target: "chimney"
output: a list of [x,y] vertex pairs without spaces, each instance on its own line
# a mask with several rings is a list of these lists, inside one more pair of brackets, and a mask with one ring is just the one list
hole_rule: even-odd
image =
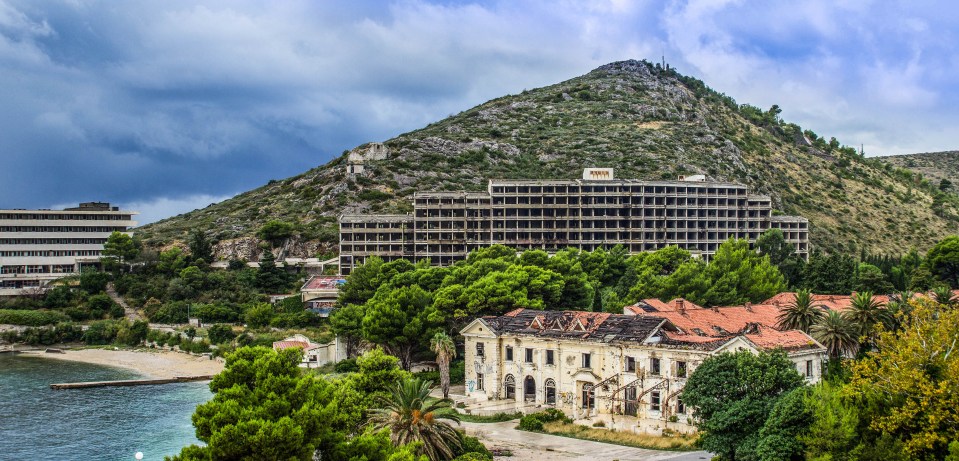
[[677,310],[678,310],[680,314],[685,314],[686,310],[685,307],[685,303],[683,299],[678,297],[675,301],[675,306]]
[[746,302],[745,305],[745,309],[749,312],[753,312],[752,308],[752,304],[750,302]]

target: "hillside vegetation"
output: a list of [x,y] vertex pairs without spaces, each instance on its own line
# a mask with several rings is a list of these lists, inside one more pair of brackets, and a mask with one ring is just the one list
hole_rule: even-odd
[[[557,84],[495,99],[420,129],[377,144],[365,144],[325,164],[294,177],[276,181],[223,202],[140,228],[138,233],[148,245],[159,247],[182,240],[190,228],[204,229],[217,242],[217,257],[256,257],[237,250],[238,245],[255,249],[255,233],[270,219],[295,223],[295,237],[287,244],[287,255],[311,256],[319,252],[330,254],[338,238],[336,218],[341,212],[410,212],[409,195],[418,190],[484,190],[488,179],[578,178],[583,167],[614,167],[617,178],[666,179],[682,174],[705,174],[714,179],[744,183],[758,193],[770,195],[778,212],[803,215],[811,220],[813,247],[826,252],[897,254],[914,245],[923,252],[958,226],[959,210],[955,201],[934,201],[938,186],[903,168],[876,159],[862,158],[855,150],[780,119],[777,105],[767,110],[739,104],[700,81],[643,61],[623,61],[602,66],[585,75]],[[365,158],[365,172],[354,176],[347,174],[348,159]]]
[[949,191],[956,193],[959,189],[959,151],[948,151],[942,152],[922,153],[881,157],[877,159],[897,167],[908,169],[920,175],[934,186],[939,187],[944,179],[948,181]]

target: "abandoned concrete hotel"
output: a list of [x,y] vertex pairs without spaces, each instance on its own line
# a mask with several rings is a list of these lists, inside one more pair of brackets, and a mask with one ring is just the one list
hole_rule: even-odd
[[432,264],[445,266],[466,258],[470,251],[495,244],[510,246],[518,250],[541,249],[551,252],[567,247],[591,250],[623,244],[631,253],[655,250],[670,245],[676,245],[708,259],[722,242],[732,237],[754,240],[766,230],[779,228],[801,257],[808,258],[809,248],[808,219],[794,216],[773,216],[770,196],[752,195],[744,185],[706,180],[704,176],[681,177],[675,181],[616,180],[610,168],[585,169],[581,180],[490,180],[487,192],[421,192],[413,194],[413,214],[379,215],[344,214],[340,218],[340,273],[346,275],[370,256],[378,256],[387,261],[404,258],[416,261],[429,259]]
[[75,207],[62,210],[34,210],[16,209],[0,210],[0,295],[7,294],[13,295],[22,294],[25,290],[40,289],[52,280],[79,272],[83,267],[98,267],[104,244],[113,231],[128,233],[137,223],[132,219],[136,212],[126,211],[102,202],[87,202]]
[[645,300],[624,309],[624,314],[518,309],[501,316],[476,319],[461,331],[465,339],[467,407],[480,414],[516,411],[533,412],[545,407],[559,408],[576,419],[602,420],[610,428],[623,431],[658,434],[667,429],[683,433],[696,431],[691,409],[685,406],[680,396],[687,379],[707,356],[729,351],[747,350],[753,352],[781,348],[809,383],[815,383],[821,378],[826,349],[807,334],[798,330],[780,331],[775,328],[781,304],[776,298],[762,304],[706,309],[681,299],[666,303],[656,300]]

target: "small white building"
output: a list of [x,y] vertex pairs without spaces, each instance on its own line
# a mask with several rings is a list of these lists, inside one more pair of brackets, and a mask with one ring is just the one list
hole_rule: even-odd
[[346,358],[346,354],[345,345],[336,337],[332,342],[325,344],[320,344],[314,343],[304,335],[296,334],[281,341],[273,342],[273,349],[277,351],[295,347],[302,349],[304,352],[304,356],[300,366],[307,368],[316,368],[324,365],[328,363],[335,363]]
[[460,332],[465,336],[466,390],[467,398],[482,405],[503,401],[515,403],[499,411],[538,411],[543,407],[559,408],[575,419],[602,417],[611,419],[613,429],[643,433],[661,433],[664,428],[685,433],[696,431],[691,410],[683,404],[680,395],[687,378],[706,357],[726,351],[747,350],[754,352],[782,348],[809,382],[819,381],[826,349],[802,331],[781,331],[756,323],[748,323],[741,330],[716,336],[701,335],[684,330],[663,317],[588,312],[518,309],[501,316],[475,319]]

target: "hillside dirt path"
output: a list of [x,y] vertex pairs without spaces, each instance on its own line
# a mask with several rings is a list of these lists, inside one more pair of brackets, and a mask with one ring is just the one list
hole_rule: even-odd
[[131,321],[144,320],[135,309],[131,308],[121,296],[116,291],[113,282],[109,282],[107,286],[106,292],[114,302],[121,306],[124,310],[126,318]]

